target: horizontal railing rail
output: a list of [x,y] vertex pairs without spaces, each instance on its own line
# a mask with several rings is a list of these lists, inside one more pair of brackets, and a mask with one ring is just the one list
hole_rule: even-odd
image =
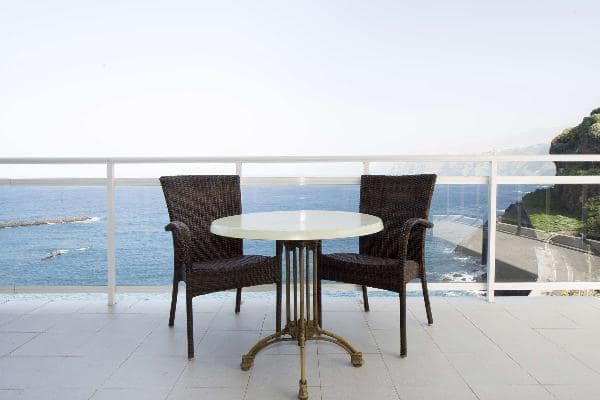
[[[235,173],[241,176],[241,185],[356,185],[360,183],[360,176],[245,176],[242,168],[246,164],[358,163],[362,165],[362,174],[370,174],[372,165],[378,163],[477,163],[486,165],[487,174],[468,176],[439,176],[437,183],[443,185],[488,185],[487,215],[496,215],[497,190],[499,185],[516,184],[561,185],[600,184],[600,176],[588,176],[499,175],[498,168],[502,163],[527,162],[600,162],[600,155],[483,155],[386,155],[344,156],[241,156],[219,157],[30,157],[0,158],[0,165],[105,165],[106,177],[74,178],[20,178],[0,177],[0,186],[103,186],[107,188],[107,284],[105,288],[110,305],[114,302],[116,290],[115,213],[115,186],[159,186],[158,178],[120,178],[115,176],[115,166],[123,164],[230,164],[235,167]],[[495,276],[496,232],[496,219],[492,218],[488,221],[487,249],[487,282],[433,282],[429,284],[431,290],[486,290],[489,301],[494,301],[494,290],[579,290],[600,289],[600,282],[496,282]],[[44,287],[29,287],[3,286],[0,290],[11,291],[44,291]],[[419,290],[420,286],[409,283],[408,290]],[[94,291],[100,290],[98,286],[92,286]]]
[[570,162],[600,162],[600,154],[568,154],[526,155],[439,155],[367,155],[345,156],[242,156],[188,157],[28,157],[0,158],[0,164],[104,164],[108,163],[123,164],[206,163],[220,164],[225,163],[246,163],[250,164],[263,163],[315,163],[366,162],[370,163],[379,162],[495,162],[551,162],[555,161]]

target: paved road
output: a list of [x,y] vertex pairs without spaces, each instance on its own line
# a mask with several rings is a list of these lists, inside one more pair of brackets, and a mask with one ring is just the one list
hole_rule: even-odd
[[[600,280],[600,257],[587,253],[558,246],[541,241],[498,231],[497,235],[496,260],[497,282],[520,281],[579,281]],[[434,226],[433,234],[458,245],[456,251],[481,258],[482,231],[481,226],[475,223],[465,224],[455,217],[438,216],[434,218]]]

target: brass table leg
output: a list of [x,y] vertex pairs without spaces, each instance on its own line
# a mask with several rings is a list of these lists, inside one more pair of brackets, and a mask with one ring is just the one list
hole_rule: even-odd
[[[356,367],[360,367],[363,363],[362,354],[342,337],[334,333],[321,328],[318,321],[319,311],[317,298],[318,274],[318,257],[320,249],[320,241],[283,241],[285,258],[278,252],[277,261],[279,265],[285,260],[286,282],[286,325],[282,330],[262,339],[252,347],[248,353],[242,356],[241,369],[246,370],[252,367],[256,355],[259,351],[272,344],[285,341],[296,341],[300,349],[300,374],[298,399],[303,400],[308,399],[306,372],[305,345],[307,340],[320,340],[337,344],[350,354],[351,364]],[[290,298],[292,283],[293,285],[293,315]],[[311,292],[311,277],[313,283]]]

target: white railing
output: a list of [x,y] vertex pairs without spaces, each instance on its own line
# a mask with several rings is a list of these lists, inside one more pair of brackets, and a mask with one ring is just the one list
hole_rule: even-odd
[[[498,174],[498,163],[523,162],[600,162],[600,155],[383,155],[381,156],[293,156],[241,157],[118,157],[0,158],[0,165],[106,165],[106,178],[24,178],[20,179],[0,178],[0,185],[47,186],[105,186],[107,190],[107,281],[106,289],[109,304],[113,304],[117,287],[116,279],[115,230],[115,186],[149,186],[160,185],[157,178],[119,178],[115,176],[115,165],[127,164],[232,164],[235,168],[235,173],[241,176],[242,185],[262,184],[271,185],[281,184],[318,185],[355,185],[360,183],[360,177],[249,177],[243,176],[243,166],[247,164],[294,164],[317,163],[362,163],[362,173],[369,174],[372,163],[389,163],[393,162],[424,163],[446,162],[459,163],[487,163],[489,174],[480,176],[438,176],[437,184],[459,185],[472,184],[487,184],[489,189],[487,215],[496,215],[496,199],[498,185],[505,184],[600,184],[600,176],[504,176]],[[494,290],[534,290],[538,291],[561,290],[577,290],[600,289],[600,282],[495,282],[496,218],[489,218],[487,242],[487,283],[467,282],[448,283],[444,282],[429,282],[429,290],[485,290],[489,301],[494,301]],[[22,287],[22,291],[50,291],[53,287]],[[408,290],[419,290],[421,285],[409,284]],[[78,287],[82,290],[89,290],[89,287]]]

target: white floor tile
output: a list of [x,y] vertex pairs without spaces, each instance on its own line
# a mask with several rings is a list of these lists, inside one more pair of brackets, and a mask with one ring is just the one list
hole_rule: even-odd
[[552,394],[541,385],[495,385],[486,384],[482,385],[472,385],[473,389],[479,398],[481,400],[503,400],[507,399],[516,400],[555,400]]
[[59,322],[62,316],[54,314],[44,315],[35,314],[37,315],[25,314],[17,317],[0,326],[0,332],[43,332],[48,330]]
[[87,302],[82,300],[60,300],[54,300],[47,302],[41,306],[30,312],[33,314],[66,314],[73,313],[78,311],[87,305]]
[[38,334],[31,340],[21,346],[12,353],[14,356],[80,356],[84,354],[79,350],[88,340],[94,333],[73,331],[68,333],[58,332],[43,332]]
[[266,314],[263,312],[245,310],[237,314],[232,311],[222,312],[218,313],[212,321],[210,326],[210,330],[248,331],[261,331]]
[[29,313],[41,307],[50,301],[49,300],[29,299],[14,299],[0,304],[0,314],[8,313],[11,314],[24,314]]
[[28,342],[34,338],[34,337],[39,334],[35,333],[8,332],[0,334],[1,339],[0,344],[0,356],[6,355],[12,352]]
[[322,393],[321,400],[362,400],[366,399],[389,400],[398,400],[399,398],[393,385],[378,387],[362,384],[359,382],[343,386],[327,386],[321,388]]
[[496,351],[476,355],[470,354],[449,354],[448,357],[461,376],[471,385],[526,384],[537,384],[537,382],[529,375],[527,371],[503,352],[498,350]]
[[116,400],[120,399],[135,400],[164,400],[170,392],[170,388],[128,388],[122,389],[104,388],[96,391],[90,399],[91,400]]
[[599,391],[597,384],[580,384],[576,385],[546,385],[545,388],[552,393],[557,400],[572,400],[593,399],[597,399]]
[[0,332],[4,330],[3,326],[22,316],[21,314],[11,313],[0,313]]
[[148,388],[152,387],[161,388],[169,388],[173,386],[186,366],[187,362],[187,358],[173,357],[166,357],[133,355],[125,361],[103,385],[106,388]]
[[572,357],[566,354],[558,356],[535,353],[529,354],[520,354],[516,355],[516,359],[540,384],[591,384],[600,380],[600,375]]
[[[290,355],[265,356],[257,357],[251,370],[251,374],[249,382],[249,388],[278,388],[283,391],[292,389],[297,390],[298,384],[300,377],[300,360],[298,356]],[[320,386],[319,367],[316,354],[312,356],[306,355],[306,377],[308,386]]]
[[79,388],[57,387],[45,387],[41,388],[33,388],[14,391],[8,391],[0,390],[0,399],[22,400],[88,400],[94,392],[94,388]]
[[[298,400],[298,388],[297,381],[295,385],[288,385],[284,386],[280,385],[262,386],[253,385],[249,387],[246,393],[245,400]],[[319,386],[308,386],[308,396],[309,400],[317,400],[321,398],[321,391]]]
[[240,356],[246,353],[263,337],[258,331],[208,331],[201,339],[197,341],[196,352],[196,357],[201,358],[227,357],[230,356]]
[[400,399],[413,400],[478,400],[477,397],[467,385],[463,383],[458,383],[454,385],[439,385],[417,386],[408,386],[408,385],[397,387]]
[[[421,327],[408,324],[407,329],[407,337],[408,355],[419,354],[440,353],[440,349],[426,331]],[[375,339],[378,348],[383,355],[393,357],[399,357],[400,353],[400,330],[400,328],[388,330],[373,330],[372,333]]]
[[[251,371],[243,371],[240,366],[241,356],[232,356],[228,357],[216,357],[206,358],[198,357],[193,360],[190,360],[178,381],[176,385],[178,387],[192,388],[209,387],[228,387],[245,388],[248,383]],[[263,362],[262,358],[257,358],[254,363]]]
[[182,388],[176,387],[170,394],[166,400],[197,400],[201,399],[220,400],[243,400],[244,398],[245,388],[226,388],[222,387],[204,388]]
[[[364,364],[360,367],[353,367],[348,356],[339,354],[324,354],[319,356],[319,369],[324,399],[362,399],[366,398],[387,399],[397,399],[398,397],[392,381],[389,375],[386,367],[380,355],[363,355]],[[368,385],[364,384],[368,381]]]
[[397,387],[406,386],[430,386],[441,385],[445,386],[464,385],[463,380],[456,370],[443,354],[437,353],[417,354],[419,353],[409,353],[407,357],[403,358],[399,356],[384,356],[384,360],[393,381]]

